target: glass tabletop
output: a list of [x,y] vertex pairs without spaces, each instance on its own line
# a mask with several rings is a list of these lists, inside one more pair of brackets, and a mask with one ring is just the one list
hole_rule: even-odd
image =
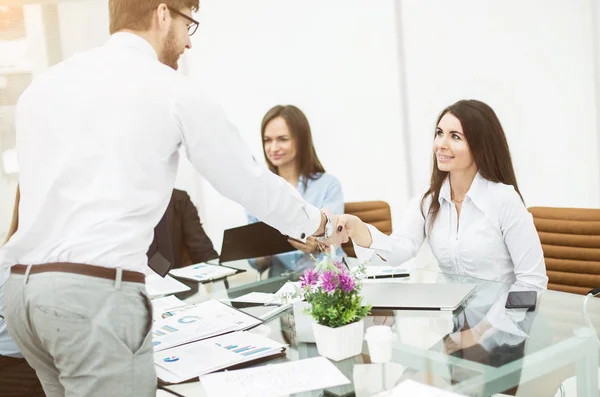
[[[577,374],[578,395],[592,395],[592,390],[597,390],[598,346],[594,334],[585,319],[582,311],[584,296],[554,291],[545,291],[539,295],[536,310],[528,312],[524,309],[505,309],[505,303],[509,291],[525,289],[507,284],[419,269],[411,271],[410,277],[390,280],[366,280],[367,283],[399,283],[475,284],[475,292],[455,311],[415,310],[386,310],[374,309],[369,317],[365,319],[365,328],[375,325],[389,325],[394,333],[392,362],[372,365],[366,341],[361,354],[338,362],[331,362],[352,382],[347,385],[292,395],[297,396],[371,396],[379,393],[383,395],[405,379],[410,379],[443,389],[470,396],[487,396],[497,393],[516,395],[554,396],[562,381]],[[285,357],[267,362],[274,363],[319,356],[311,331],[312,321],[300,303],[251,331],[288,345]],[[295,274],[258,281],[250,272],[229,276],[227,280],[198,285],[195,292],[181,298],[190,303],[212,299],[230,299],[253,291],[275,292],[289,280],[298,278]],[[165,389],[183,396],[204,395],[199,381],[183,384],[166,386]],[[600,331],[600,299],[590,299],[587,310],[594,332]],[[226,264],[234,267],[248,268],[246,260]]]

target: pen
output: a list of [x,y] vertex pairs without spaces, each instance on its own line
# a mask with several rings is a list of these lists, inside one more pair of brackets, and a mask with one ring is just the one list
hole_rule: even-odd
[[350,268],[345,259],[345,257],[342,257],[342,262],[346,267],[349,271],[350,269]]

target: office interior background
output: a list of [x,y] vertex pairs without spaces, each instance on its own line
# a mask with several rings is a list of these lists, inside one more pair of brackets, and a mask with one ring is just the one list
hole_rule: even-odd
[[[263,161],[260,133],[261,118],[275,104],[295,104],[305,112],[310,122],[317,152],[327,171],[340,178],[346,201],[385,200],[391,205],[393,220],[397,224],[410,198],[427,187],[432,165],[431,147],[436,117],[444,107],[460,99],[481,99],[495,108],[508,137],[520,188],[527,206],[600,207],[600,6],[597,0],[487,0],[375,0],[201,0],[198,31],[192,38],[193,48],[181,61],[180,72],[193,77],[220,102],[259,161]],[[18,176],[11,150],[15,145],[14,107],[21,91],[40,73],[74,53],[103,44],[109,36],[107,0],[22,1],[0,0],[0,150],[3,160],[0,182],[0,239],[7,234]],[[187,190],[198,208],[208,234],[219,252],[223,230],[247,223],[244,209],[216,193],[183,158],[175,186]]]

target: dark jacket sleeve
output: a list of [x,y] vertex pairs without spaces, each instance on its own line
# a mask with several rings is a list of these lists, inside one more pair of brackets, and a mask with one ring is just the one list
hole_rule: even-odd
[[213,246],[212,242],[203,229],[197,210],[186,192],[186,198],[182,203],[182,220],[183,242],[188,252],[193,263],[203,262],[219,257]]

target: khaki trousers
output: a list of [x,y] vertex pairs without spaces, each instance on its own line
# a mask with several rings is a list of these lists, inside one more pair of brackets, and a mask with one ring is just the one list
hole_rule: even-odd
[[27,275],[11,274],[6,283],[4,297],[5,316],[9,333],[39,378],[47,397],[103,397],[114,396],[155,397],[157,384],[152,352],[152,313],[150,300],[142,283],[124,282],[64,272],[48,272]]

